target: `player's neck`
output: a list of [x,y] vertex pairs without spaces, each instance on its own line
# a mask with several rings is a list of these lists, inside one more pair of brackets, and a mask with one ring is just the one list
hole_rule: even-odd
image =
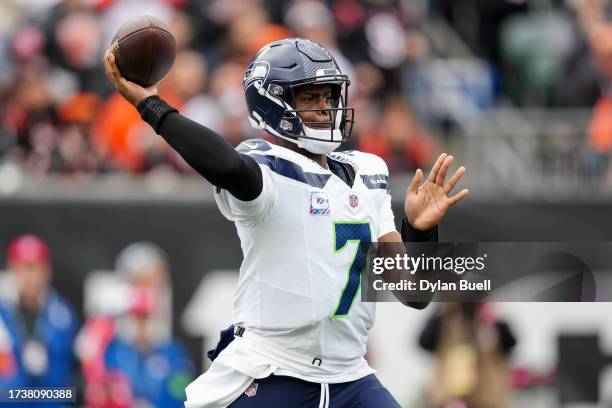
[[315,162],[325,169],[330,169],[327,162],[326,155],[312,153],[302,148],[298,147],[295,143],[279,138],[275,138],[276,144],[300,154],[306,157]]

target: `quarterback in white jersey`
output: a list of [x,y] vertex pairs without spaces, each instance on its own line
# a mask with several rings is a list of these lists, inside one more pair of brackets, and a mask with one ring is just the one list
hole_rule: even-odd
[[215,199],[222,214],[235,223],[244,256],[234,300],[235,336],[218,348],[211,368],[188,386],[186,407],[297,407],[389,408],[400,406],[378,381],[364,358],[368,333],[374,324],[375,304],[360,302],[360,276],[364,260],[362,243],[437,239],[436,225],[450,207],[468,194],[467,189],[449,198],[450,192],[465,172],[462,166],[445,182],[453,157],[441,154],[424,183],[422,170],[418,170],[406,192],[402,236],[396,230],[388,186],[388,170],[383,160],[373,155],[355,151],[333,152],[351,136],[354,110],[347,105],[348,78],[342,74],[333,58],[323,47],[309,40],[294,38],[271,43],[259,51],[245,72],[244,90],[251,123],[275,137],[275,145],[259,138],[243,142],[235,151],[215,132],[183,117],[157,96],[155,87],[145,89],[122,78],[110,53],[105,56],[106,73],[122,95],[137,107],[142,117],[201,174],[215,185]]
[[363,303],[358,299],[359,273],[363,266],[352,261],[363,261],[363,256],[356,257],[360,242],[375,242],[377,238],[396,230],[388,190],[388,174],[386,164],[378,157],[360,152],[336,153],[328,156],[328,161],[354,167],[355,173],[351,178],[352,185],[303,155],[283,147],[260,140],[244,142],[241,146],[262,167],[263,189],[259,197],[249,202],[242,202],[223,190],[215,195],[223,215],[236,223],[244,256],[234,303],[234,323],[245,330],[245,339],[251,335],[254,343],[265,340],[261,347],[255,347],[255,353],[266,354],[265,344],[271,341],[278,349],[277,374],[289,375],[315,382],[341,382],[352,381],[372,372],[364,361],[367,334],[374,322],[375,303]]

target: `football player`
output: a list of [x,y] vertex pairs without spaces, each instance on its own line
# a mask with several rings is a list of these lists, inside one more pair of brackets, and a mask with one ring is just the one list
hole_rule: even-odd
[[244,77],[244,93],[252,125],[274,136],[275,144],[260,139],[248,140],[235,149],[219,134],[184,117],[156,95],[157,87],[143,88],[120,77],[112,52],[105,53],[106,74],[121,94],[137,108],[143,118],[197,171],[215,186],[215,199],[222,214],[236,225],[244,256],[234,302],[235,339],[217,357],[208,371],[187,387],[187,407],[400,407],[380,383],[364,358],[368,333],[374,323],[375,304],[361,302],[358,296],[363,258],[360,242],[437,241],[436,226],[449,207],[464,199],[468,190],[448,196],[466,170],[462,166],[445,182],[453,157],[441,154],[426,180],[419,168],[406,192],[402,235],[396,231],[388,187],[388,170],[383,160],[373,155],[355,151],[333,153],[351,135],[354,110],[347,105],[348,80],[326,49],[307,39],[293,38],[270,43],[261,49],[247,68]]

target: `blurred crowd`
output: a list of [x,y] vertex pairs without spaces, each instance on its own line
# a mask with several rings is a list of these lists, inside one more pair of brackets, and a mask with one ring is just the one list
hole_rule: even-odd
[[435,149],[433,137],[421,124],[404,91],[406,71],[427,54],[427,41],[419,30],[424,7],[396,1],[305,1],[254,0],[238,1],[204,0],[44,0],[38,1],[6,0],[0,7],[0,161],[15,164],[33,174],[60,173],[77,175],[110,172],[142,173],[159,168],[181,173],[191,170],[140,118],[136,111],[112,90],[102,71],[101,58],[118,27],[129,18],[141,14],[155,15],[168,23],[177,42],[177,57],[173,68],[161,84],[160,94],[185,115],[219,132],[235,145],[246,139],[263,136],[249,126],[242,90],[243,72],[253,55],[269,41],[292,36],[308,37],[329,48],[343,69],[352,79],[349,102],[357,109],[358,121],[350,147],[372,152],[387,158],[393,171],[405,171],[428,165]]
[[563,107],[591,107],[607,92],[612,74],[610,59],[612,52],[610,34],[612,10],[609,0],[466,0],[460,1],[434,0],[435,9],[456,31],[476,55],[489,62],[500,77],[500,84],[505,94],[516,104],[522,106]]
[[422,348],[434,354],[435,358],[435,368],[423,395],[424,407],[433,408],[473,407],[503,408],[512,406],[511,388],[520,388],[516,380],[510,375],[509,355],[516,345],[516,339],[509,325],[495,309],[492,304],[475,302],[461,303],[457,302],[439,303],[433,315],[428,319],[419,337],[419,343]]
[[[584,139],[587,151],[583,171],[588,176],[606,176],[612,143],[612,32],[612,3],[608,0],[433,0],[434,7],[468,45],[475,55],[489,62],[499,80],[499,88],[506,101],[516,106],[561,109],[585,109],[589,117],[587,126],[577,130]],[[572,154],[579,157],[579,152],[575,149]]]
[[[125,248],[117,257],[115,273],[98,276],[94,285],[96,290],[88,294],[86,319],[82,326],[78,314],[68,300],[51,285],[53,273],[51,255],[47,245],[39,236],[28,234],[15,238],[9,246],[6,259],[7,272],[0,287],[0,387],[75,387],[76,403],[91,408],[127,408],[182,407],[185,397],[184,388],[196,377],[192,357],[181,343],[173,337],[171,329],[171,291],[167,256],[161,248],[151,242],[136,242]],[[59,402],[42,406],[66,406]]]
[[[161,85],[160,94],[187,116],[223,134],[234,146],[246,139],[265,136],[249,126],[242,90],[242,78],[246,65],[259,48],[270,41],[291,36],[307,37],[327,47],[352,81],[348,103],[356,108],[356,126],[349,147],[381,155],[394,173],[429,166],[436,150],[464,124],[499,106],[562,108],[573,107],[594,108],[584,136],[596,156],[589,162],[597,168],[606,168],[612,141],[610,82],[612,75],[612,8],[607,0],[267,0],[4,0],[0,5],[0,168],[8,164],[30,174],[84,175],[113,172],[142,173],[157,169],[180,174],[192,171],[138,116],[137,112],[115,93],[103,74],[101,58],[119,26],[134,15],[151,14],[167,22],[177,41],[176,63]],[[459,51],[453,38],[468,47]],[[439,27],[442,21],[451,34]]]

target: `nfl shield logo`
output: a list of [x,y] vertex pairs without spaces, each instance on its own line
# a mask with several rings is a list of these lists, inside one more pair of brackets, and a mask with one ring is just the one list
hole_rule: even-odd
[[258,385],[257,383],[253,383],[246,389],[245,393],[248,397],[252,397],[256,395],[257,391]]
[[349,203],[352,208],[354,208],[358,206],[358,198],[355,194],[351,194],[349,198]]

